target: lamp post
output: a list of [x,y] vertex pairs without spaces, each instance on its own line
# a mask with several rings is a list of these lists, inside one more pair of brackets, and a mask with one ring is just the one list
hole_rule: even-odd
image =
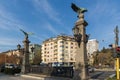
[[5,57],[5,65],[6,63],[6,53],[4,57]]
[[89,77],[88,72],[88,63],[87,54],[86,45],[89,37],[86,33],[86,29],[85,29],[88,24],[84,19],[84,14],[83,13],[87,11],[86,9],[77,7],[76,5],[72,3],[71,7],[74,11],[78,13],[78,19],[75,24],[74,28],[72,29],[74,36],[75,40],[78,44],[78,49],[77,47],[76,55],[75,60],[76,58],[75,67],[73,80],[88,80],[88,75]]
[[21,48],[21,45],[19,44],[18,43],[17,48],[18,50],[22,56],[22,62],[21,69],[21,73],[24,74],[25,72],[25,59],[24,48]]
[[31,49],[32,55],[31,53],[32,58],[32,62],[33,64],[34,54],[34,47],[32,45]]
[[79,31],[80,31],[78,27],[76,26],[72,29],[74,36],[74,37],[76,41],[77,42],[79,47],[80,47],[81,40],[82,36]]
[[[28,57],[26,57],[26,53],[25,53],[26,51],[25,51],[25,48],[21,48],[21,45],[20,44],[17,45],[17,49],[18,49],[18,51],[22,54],[22,66],[21,66],[21,72],[22,74],[25,74],[29,72],[29,68],[30,68],[29,64],[27,63],[27,60],[29,60],[29,58]],[[26,59],[28,59],[26,60]]]
[[20,52],[21,47],[20,43],[19,45],[18,43],[17,48]]

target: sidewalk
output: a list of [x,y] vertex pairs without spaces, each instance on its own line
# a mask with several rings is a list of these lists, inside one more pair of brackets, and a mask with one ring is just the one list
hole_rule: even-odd
[[33,78],[41,80],[73,80],[70,78],[58,77],[49,76],[38,74],[28,73],[30,74],[22,74],[21,77],[26,77]]
[[[21,77],[34,78],[34,79],[43,80],[74,80],[71,78],[58,77],[49,76],[36,74],[24,74],[26,75],[21,75]],[[91,80],[100,80],[98,79],[88,79]]]
[[[29,73],[27,74],[20,74],[21,77],[34,78],[34,79],[43,80],[72,80],[72,78],[70,78],[58,77],[50,76],[38,74]],[[98,80],[100,79],[95,79],[95,77],[96,77],[103,73],[104,72],[100,72],[96,74],[91,76],[89,80]],[[113,74],[109,76],[109,77],[113,77]],[[106,79],[105,78],[105,80],[106,80]]]

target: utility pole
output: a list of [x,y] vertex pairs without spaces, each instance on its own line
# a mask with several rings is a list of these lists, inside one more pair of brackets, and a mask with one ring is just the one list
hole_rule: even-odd
[[[119,43],[118,44],[119,40],[118,34],[119,34],[118,26],[117,25],[114,31],[115,35],[115,51],[114,49],[115,54],[117,54],[116,49],[118,47]],[[120,64],[120,60],[118,56],[117,55],[116,62],[116,68],[117,80],[120,80],[120,74],[119,70]]]

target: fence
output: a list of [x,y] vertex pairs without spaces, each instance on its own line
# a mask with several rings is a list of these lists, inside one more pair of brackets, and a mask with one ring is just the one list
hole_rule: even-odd
[[31,73],[35,73],[40,74],[52,76],[65,77],[67,77],[72,78],[74,73],[73,68],[74,67],[52,67],[44,66],[46,67],[42,66],[32,66],[30,70]]

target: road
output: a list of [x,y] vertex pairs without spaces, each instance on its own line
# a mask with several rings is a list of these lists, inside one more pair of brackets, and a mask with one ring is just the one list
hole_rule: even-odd
[[[8,75],[1,73],[0,74],[0,80],[63,80],[65,79],[53,78],[54,77],[50,78],[44,78],[46,79],[40,78],[40,77],[36,79],[36,78],[31,77],[27,77],[18,75]],[[90,73],[91,80],[95,80],[93,79],[98,80],[104,80],[110,76],[111,74],[115,74],[115,71],[95,71],[94,73]],[[69,80],[68,78],[67,80]]]
[[1,73],[0,74],[0,80],[72,80],[70,79],[69,79],[65,78],[67,79],[60,77],[50,77],[42,78],[33,76],[25,75],[20,75],[22,76],[18,75],[17,76],[13,75],[8,75]]
[[[0,73],[0,80],[40,80],[40,79],[30,78],[18,76],[12,75],[8,75]],[[41,79],[41,80],[42,80],[43,79]]]
[[97,71],[95,72],[90,74],[92,80],[93,79],[103,80],[109,77],[110,75],[115,74],[115,71]]

